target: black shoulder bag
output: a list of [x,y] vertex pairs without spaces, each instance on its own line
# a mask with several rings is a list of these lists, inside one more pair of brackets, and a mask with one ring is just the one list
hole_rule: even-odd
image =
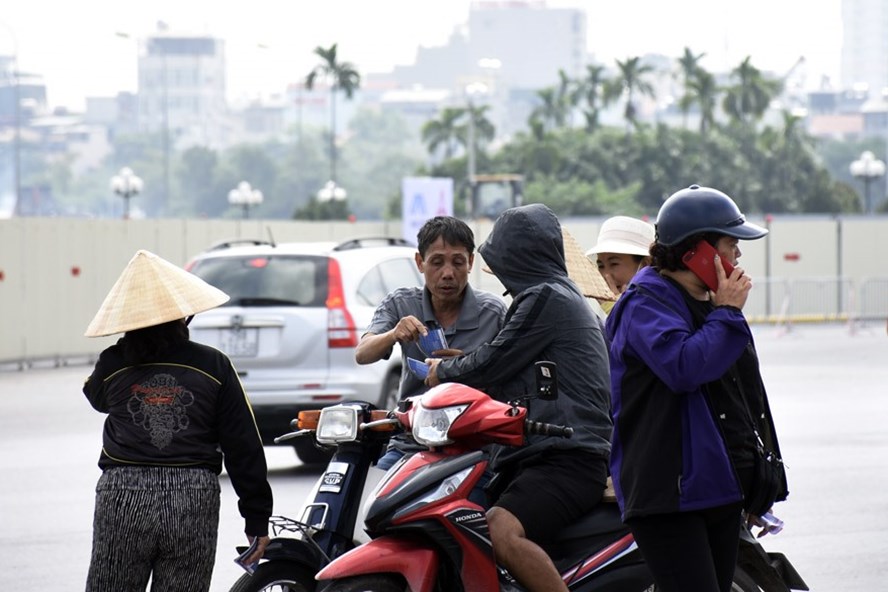
[[749,491],[745,493],[743,508],[750,514],[757,516],[761,516],[771,509],[783,487],[785,471],[782,459],[775,453],[767,449],[759,433],[744,394],[742,397],[752,431],[756,440],[756,451],[754,458],[753,476]]

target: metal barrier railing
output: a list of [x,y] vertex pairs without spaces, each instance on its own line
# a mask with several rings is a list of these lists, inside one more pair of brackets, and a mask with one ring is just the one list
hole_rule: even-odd
[[863,320],[882,319],[888,319],[888,278],[866,278],[861,283],[859,291],[859,299],[856,308],[856,318]]
[[795,322],[825,322],[888,319],[888,278],[865,278],[858,287],[850,278],[769,278],[756,280],[744,311],[751,323],[791,324]]

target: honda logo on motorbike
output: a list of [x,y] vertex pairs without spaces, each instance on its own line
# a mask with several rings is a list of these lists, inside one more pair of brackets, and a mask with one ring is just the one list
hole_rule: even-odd
[[472,512],[474,513],[457,516],[453,518],[455,522],[460,523],[471,520],[474,520],[482,518],[482,514],[479,512]]

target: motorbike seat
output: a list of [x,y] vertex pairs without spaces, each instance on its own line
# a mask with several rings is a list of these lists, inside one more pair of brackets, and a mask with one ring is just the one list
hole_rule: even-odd
[[563,529],[557,539],[542,546],[559,566],[562,560],[570,562],[577,557],[585,556],[612,543],[619,538],[630,532],[622,521],[618,506],[612,503],[599,503],[592,510],[574,523]]

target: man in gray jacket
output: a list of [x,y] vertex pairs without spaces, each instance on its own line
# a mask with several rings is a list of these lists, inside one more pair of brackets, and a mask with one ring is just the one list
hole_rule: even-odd
[[502,331],[491,341],[471,353],[456,358],[433,360],[427,381],[431,387],[441,382],[458,382],[483,389],[500,400],[509,400],[534,391],[534,363],[543,359],[557,363],[559,393],[556,401],[531,400],[528,405],[529,419],[570,426],[576,431],[571,439],[533,436],[525,447],[503,450],[495,459],[495,469],[513,472],[514,476],[487,515],[496,559],[528,590],[549,592],[567,589],[550,558],[540,546],[597,504],[605,487],[612,426],[609,410],[609,361],[600,326],[576,285],[568,278],[560,223],[552,211],[540,203],[510,209],[501,214],[479,251],[486,264],[513,297]]

